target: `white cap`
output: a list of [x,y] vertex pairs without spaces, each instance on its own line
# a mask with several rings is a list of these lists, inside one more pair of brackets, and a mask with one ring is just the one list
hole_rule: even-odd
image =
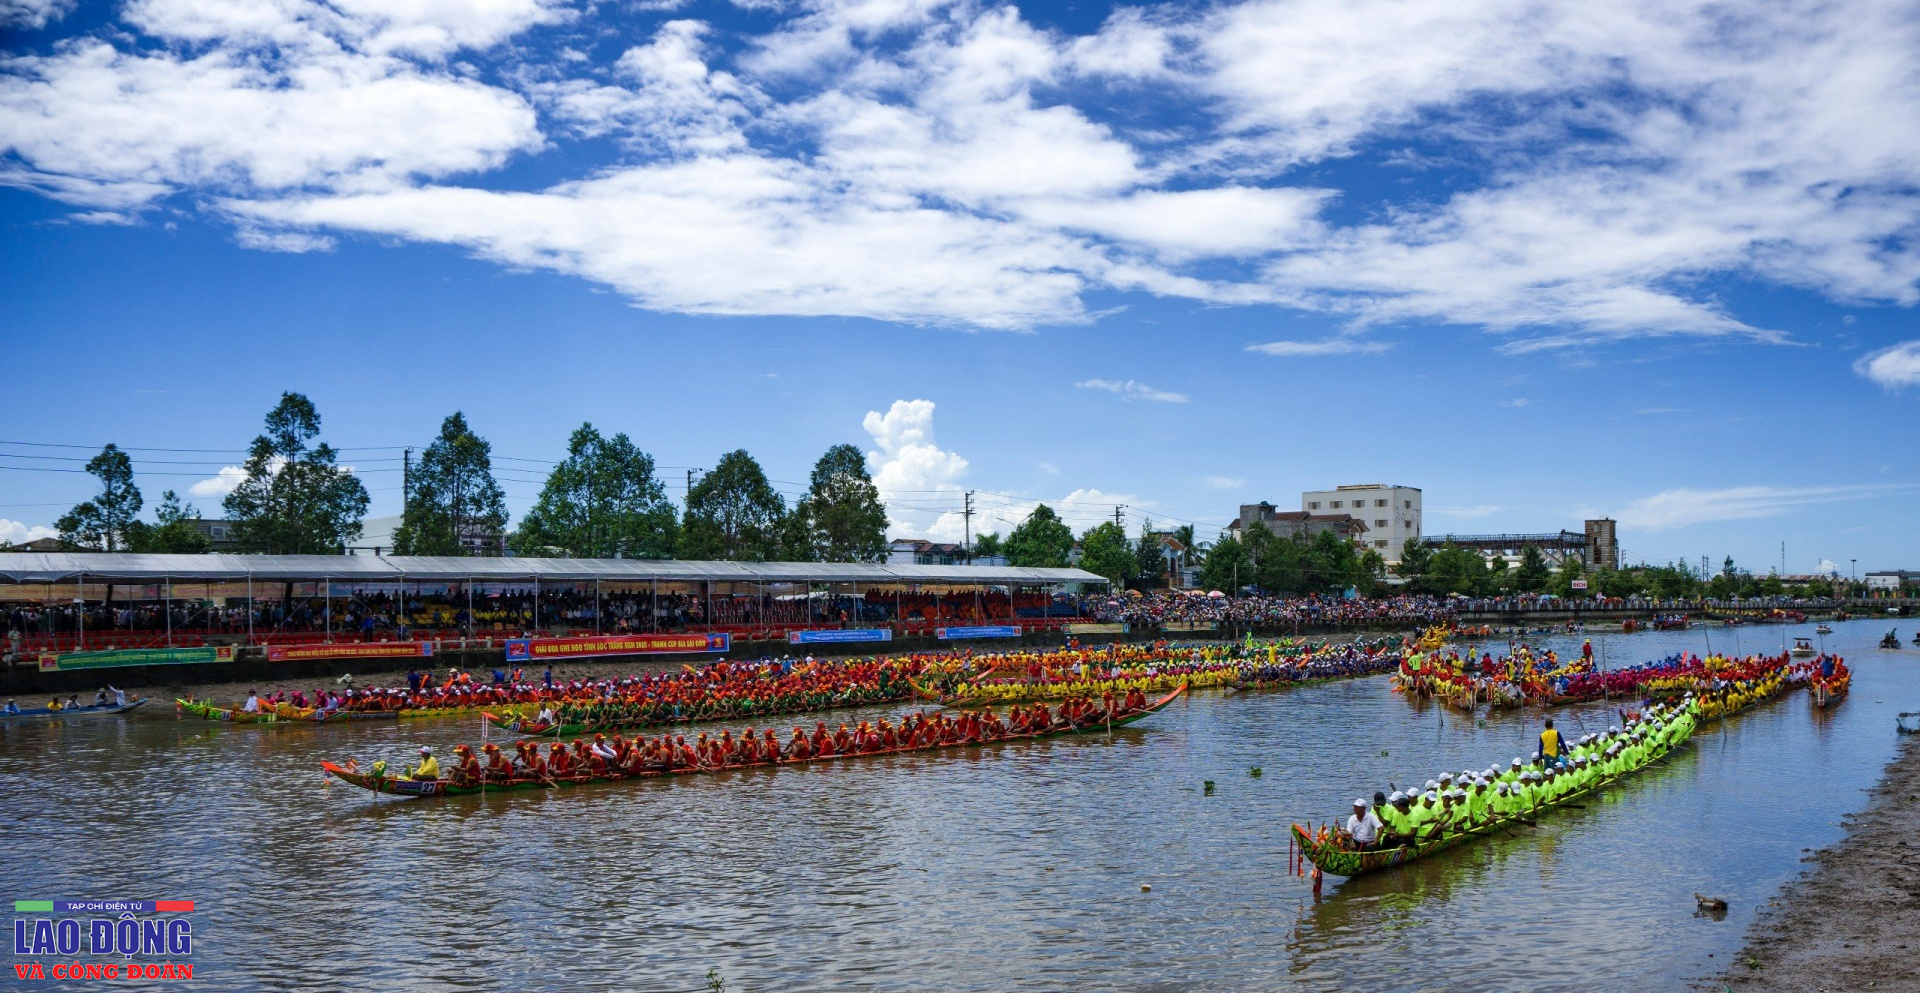
[[1407,799],[1406,793],[1396,790],[1389,796],[1389,802],[1394,803],[1398,803]]
[[1363,808],[1368,806],[1368,802],[1364,799],[1356,799],[1353,804],[1354,806]]
[[1429,791],[1423,794],[1422,799],[1423,799],[1430,803],[1436,802],[1438,801],[1438,797],[1435,792]]
[[1430,779],[1425,784],[1424,788],[1428,791],[1432,791],[1438,789],[1440,784],[1435,781]]
[[426,746],[422,746],[419,750],[420,754],[427,755],[431,755],[431,748]]
[[1524,764],[1523,760],[1519,756],[1512,759],[1511,766],[1518,767]]

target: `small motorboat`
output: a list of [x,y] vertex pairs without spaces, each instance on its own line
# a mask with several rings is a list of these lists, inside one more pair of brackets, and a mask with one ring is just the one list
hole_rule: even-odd
[[1885,649],[1898,649],[1902,647],[1899,637],[1895,631],[1890,630],[1879,643],[1879,647]]
[[1796,637],[1789,654],[1795,657],[1810,657],[1816,654],[1809,638],[1803,637]]
[[1823,622],[1816,627],[1816,633],[1819,635],[1829,635],[1834,632],[1830,624]]

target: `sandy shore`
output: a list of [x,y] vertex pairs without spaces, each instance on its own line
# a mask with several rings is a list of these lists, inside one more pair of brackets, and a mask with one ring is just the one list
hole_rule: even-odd
[[1804,877],[1788,888],[1779,908],[1755,921],[1736,966],[1709,988],[1804,993],[1819,991],[1920,991],[1920,790],[1920,736],[1904,736],[1898,754],[1889,765],[1866,810],[1851,821],[1849,837],[1815,855]]

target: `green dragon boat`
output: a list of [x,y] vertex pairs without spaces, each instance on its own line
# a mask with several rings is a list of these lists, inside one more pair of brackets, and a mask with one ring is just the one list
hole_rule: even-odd
[[206,702],[176,698],[177,713],[195,715],[206,720],[242,724],[283,725],[302,724],[319,724],[371,720],[392,720],[399,716],[393,712],[367,711],[323,711],[312,708],[300,709],[283,704],[249,713],[236,709],[220,707]]
[[967,741],[867,752],[855,752],[798,760],[782,760],[732,765],[716,768],[694,768],[627,773],[540,778],[521,778],[482,783],[454,783],[446,779],[420,781],[386,776],[383,763],[377,764],[373,772],[359,770],[356,763],[343,766],[326,760],[321,763],[325,775],[374,792],[410,797],[445,797],[507,791],[568,788],[594,783],[682,776],[739,769],[819,764],[894,754],[927,754],[1008,742],[1105,732],[1137,722],[1165,708],[1189,689],[1184,683],[1165,696],[1141,709],[1115,719],[1033,733],[1008,735],[983,741]]
[[[1346,877],[1361,876],[1407,864],[1529,822],[1506,816],[1470,829],[1447,834],[1435,839],[1388,849],[1355,850],[1344,847],[1333,840],[1318,841],[1305,826],[1295,822],[1290,829],[1304,859],[1325,874]],[[1609,777],[1598,779],[1579,790],[1534,808],[1533,813],[1538,814],[1595,794],[1609,786],[1645,770],[1691,738],[1691,729],[1688,736],[1672,742],[1637,768]]]

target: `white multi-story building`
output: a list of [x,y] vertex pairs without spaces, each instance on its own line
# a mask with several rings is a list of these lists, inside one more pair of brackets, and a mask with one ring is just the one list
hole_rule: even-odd
[[1303,493],[1301,509],[1310,514],[1350,514],[1368,527],[1363,539],[1389,563],[1396,563],[1406,542],[1421,536],[1422,504],[1421,490],[1413,487],[1379,484],[1341,486],[1329,491],[1311,491]]

